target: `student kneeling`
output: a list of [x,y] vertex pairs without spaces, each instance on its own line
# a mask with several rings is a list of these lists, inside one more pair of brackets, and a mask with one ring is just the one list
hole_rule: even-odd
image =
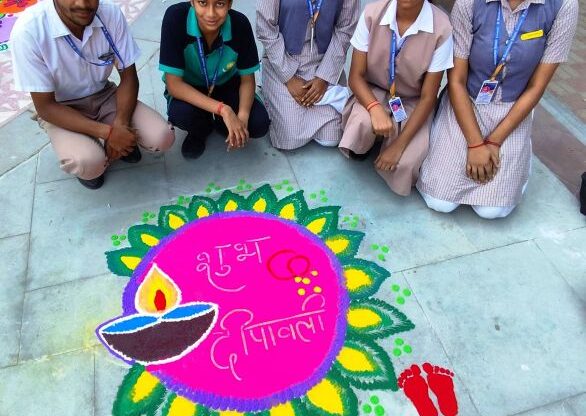
[[[174,131],[156,111],[137,101],[138,79],[134,64],[140,52],[130,33],[125,19],[119,7],[108,3],[100,5],[98,0],[56,0],[39,2],[21,14],[12,32],[12,49],[16,90],[30,92],[42,128],[46,130],[63,170],[78,177],[79,181],[88,188],[96,189],[102,186],[106,169],[113,160],[120,159],[133,164],[141,159],[137,145],[151,152],[166,151],[174,142]],[[120,74],[121,81],[118,88],[108,80],[115,63]]]
[[160,68],[164,73],[169,121],[174,125],[188,132],[182,147],[182,155],[187,158],[197,158],[204,152],[207,138],[214,128],[227,136],[228,150],[244,147],[249,138],[259,138],[267,133],[269,125],[268,115],[263,105],[255,96],[255,83],[254,74],[259,68],[258,54],[251,26],[244,14],[231,10],[232,0],[193,0],[173,5],[167,9],[162,24]]
[[351,42],[354,48],[349,81],[354,95],[345,107],[342,121],[344,129],[340,147],[344,154],[361,160],[373,146],[376,136],[383,136],[385,140],[375,164],[378,172],[394,192],[400,195],[408,195],[417,180],[420,166],[427,153],[431,120],[444,70],[453,67],[453,50],[452,29],[447,15],[426,0],[380,0],[366,6]]

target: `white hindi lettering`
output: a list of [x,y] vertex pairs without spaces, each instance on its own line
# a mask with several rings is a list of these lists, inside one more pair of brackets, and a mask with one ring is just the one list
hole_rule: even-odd
[[[296,342],[311,343],[313,337],[319,332],[325,332],[325,326],[321,315],[325,312],[325,299],[322,295],[314,294],[306,298],[301,307],[301,313],[291,316],[252,324],[255,315],[248,309],[238,309],[230,311],[220,322],[220,326],[223,331],[214,333],[214,335],[220,335],[214,342],[210,352],[211,360],[215,367],[221,370],[230,370],[234,378],[239,381],[243,380],[236,370],[236,364],[241,354],[243,359],[248,356],[255,355],[254,345],[260,345],[264,351],[269,351],[274,348],[278,348],[279,342]],[[225,343],[224,354],[219,353],[220,343]],[[217,357],[221,354],[225,358],[223,359]],[[232,326],[227,321],[235,322]]]
[[196,271],[205,273],[210,284],[217,289],[224,292],[238,292],[244,289],[247,285],[243,285],[236,287],[227,287],[219,282],[219,280],[225,281],[227,277],[231,274],[233,264],[229,261],[234,260],[240,262],[244,262],[251,258],[256,258],[259,264],[262,264],[262,258],[261,242],[270,240],[271,236],[265,236],[231,244],[218,245],[213,247],[214,260],[212,263],[212,257],[208,251],[200,252],[195,258],[199,262],[196,266]]

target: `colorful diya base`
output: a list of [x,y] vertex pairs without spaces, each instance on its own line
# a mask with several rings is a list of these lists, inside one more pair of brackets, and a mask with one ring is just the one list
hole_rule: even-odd
[[161,207],[157,225],[144,224],[131,227],[127,233],[130,246],[107,253],[109,269],[116,274],[131,277],[123,296],[123,316],[100,326],[101,339],[118,356],[130,362],[150,362],[128,351],[138,345],[159,363],[162,350],[154,339],[186,339],[182,333],[190,331],[194,322],[185,319],[182,329],[162,325],[174,311],[194,302],[217,305],[217,321],[209,323],[209,333],[188,353],[179,355],[171,348],[164,353],[170,355],[163,364],[134,365],[120,388],[114,408],[114,415],[153,415],[158,411],[165,415],[210,415],[231,416],[253,414],[276,416],[299,415],[358,415],[357,390],[397,390],[397,380],[389,354],[379,344],[379,340],[413,328],[413,324],[397,308],[373,297],[390,273],[374,263],[354,257],[364,236],[361,232],[338,229],[338,207],[328,206],[309,209],[301,191],[278,200],[270,186],[266,185],[252,192],[248,199],[227,190],[216,200],[201,196],[190,198],[189,206],[177,205]]

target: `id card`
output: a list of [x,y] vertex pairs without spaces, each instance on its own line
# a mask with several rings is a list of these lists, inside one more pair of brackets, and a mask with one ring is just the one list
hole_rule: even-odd
[[488,104],[491,102],[494,95],[496,91],[498,85],[498,81],[485,80],[482,84],[474,103],[483,105]]
[[401,122],[407,119],[407,115],[400,97],[394,97],[396,98],[391,98],[388,102],[389,107],[392,113],[393,117],[397,123]]

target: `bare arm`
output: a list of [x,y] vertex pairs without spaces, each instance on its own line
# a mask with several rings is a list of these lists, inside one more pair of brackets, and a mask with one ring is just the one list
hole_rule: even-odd
[[548,84],[552,78],[559,64],[555,63],[548,64],[546,63],[540,63],[534,72],[525,90],[510,109],[507,115],[489,135],[488,139],[497,143],[502,144],[506,139],[530,113],[536,106],[541,98]]
[[49,123],[67,130],[75,132],[96,138],[106,139],[110,130],[110,125],[89,119],[78,111],[68,106],[56,102],[54,92],[31,92],[31,97],[36,110],[38,114],[41,118]]
[[247,75],[241,76],[241,82],[239,90],[239,102],[238,117],[247,125],[253,103],[256,86],[254,74]]
[[139,83],[135,65],[132,65],[120,72],[120,83],[116,91],[116,106],[117,110],[114,122],[114,124],[129,126],[131,121],[132,116],[136,107],[139,87]]
[[[373,102],[378,101],[367,82],[365,77],[367,68],[367,53],[354,49],[353,53],[349,78],[349,85],[352,91],[361,105],[366,108]],[[373,125],[373,130],[376,135],[388,136],[392,133],[393,127],[389,114],[385,111],[384,104],[373,106],[370,110],[371,121]]]

